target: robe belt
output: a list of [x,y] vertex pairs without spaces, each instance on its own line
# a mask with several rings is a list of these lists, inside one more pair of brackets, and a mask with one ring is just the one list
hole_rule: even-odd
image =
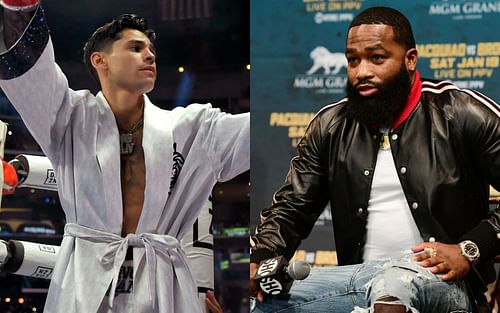
[[[65,227],[65,232],[64,236],[70,236],[98,243],[107,243],[103,252],[97,255],[99,262],[104,265],[113,263],[113,278],[109,295],[109,307],[112,308],[114,297],[119,275],[120,269],[125,260],[128,247],[144,247],[146,255],[145,271],[148,272],[149,299],[155,309],[156,283],[156,264],[157,252],[167,257],[167,260],[175,259],[184,261],[180,263],[186,264],[186,256],[181,248],[179,241],[174,237],[167,235],[162,235],[149,233],[133,234],[129,234],[125,237],[110,233],[93,229],[80,225],[72,223],[67,223]],[[189,272],[189,269],[186,265],[185,270]]]

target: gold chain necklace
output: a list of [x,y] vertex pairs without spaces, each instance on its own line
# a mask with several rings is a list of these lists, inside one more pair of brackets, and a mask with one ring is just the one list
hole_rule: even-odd
[[389,140],[389,129],[382,129],[380,130],[381,136],[379,147],[380,150],[384,150],[385,151],[390,149],[391,148]]
[[139,121],[134,124],[129,130],[124,130],[119,128],[120,142],[120,154],[123,155],[128,155],[132,154],[134,150],[135,144],[133,141],[133,136],[136,131],[143,126],[144,118],[143,114]]

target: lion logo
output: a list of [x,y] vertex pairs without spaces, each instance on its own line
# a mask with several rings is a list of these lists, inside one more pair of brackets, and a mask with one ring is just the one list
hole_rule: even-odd
[[334,53],[330,52],[326,47],[319,46],[314,48],[310,54],[310,56],[313,61],[313,65],[307,72],[308,75],[310,75],[322,68],[324,69],[324,74],[327,75],[331,74],[332,75],[338,74],[343,67],[347,67],[347,61],[343,53]]

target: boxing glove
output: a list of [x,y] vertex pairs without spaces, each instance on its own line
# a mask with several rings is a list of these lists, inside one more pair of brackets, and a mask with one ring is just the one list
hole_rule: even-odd
[[4,180],[2,192],[2,195],[10,195],[14,193],[19,182],[17,174],[15,169],[13,165],[6,162],[2,160],[3,172]]
[[40,0],[0,0],[0,5],[10,10],[19,11],[29,11],[35,9],[39,3]]

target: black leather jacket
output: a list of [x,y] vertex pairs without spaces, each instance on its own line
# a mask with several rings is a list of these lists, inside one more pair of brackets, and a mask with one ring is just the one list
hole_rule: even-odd
[[[500,209],[490,213],[488,201],[489,184],[500,190],[500,136],[499,107],[492,101],[477,92],[461,90],[450,83],[422,80],[422,90],[420,100],[408,119],[390,133],[390,144],[399,178],[414,219],[423,239],[428,240],[431,236],[444,243],[455,243],[468,238],[479,246],[481,257],[473,272],[475,287],[494,280],[492,258],[500,252],[500,240],[496,237],[500,232]],[[290,259],[302,240],[308,236],[316,220],[329,200],[331,204],[338,260],[340,265],[361,263],[366,236],[367,209],[380,138],[379,132],[346,116],[347,98],[322,109],[312,121],[298,147],[298,155],[292,159],[289,173],[284,184],[274,196],[272,207],[262,210],[261,221],[252,239],[252,263],[276,255],[284,255]]]

